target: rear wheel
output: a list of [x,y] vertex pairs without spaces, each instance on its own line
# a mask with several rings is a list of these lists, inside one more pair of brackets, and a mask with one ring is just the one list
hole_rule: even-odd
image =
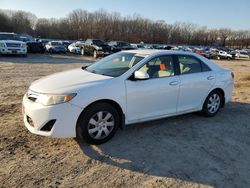
[[211,92],[206,99],[204,103],[202,112],[204,116],[208,117],[212,117],[216,115],[220,109],[221,105],[223,100],[222,101],[222,96],[220,92],[215,90],[216,91]]
[[111,105],[107,103],[102,102],[93,105],[87,108],[80,116],[77,125],[76,131],[77,137],[80,142],[85,141],[90,144],[96,144],[96,145],[104,143],[111,139],[114,135],[116,131],[119,126],[120,118],[118,113],[116,109]]

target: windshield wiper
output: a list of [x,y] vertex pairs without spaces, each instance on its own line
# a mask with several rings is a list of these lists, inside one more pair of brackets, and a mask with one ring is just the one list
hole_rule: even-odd
[[86,68],[82,67],[82,69],[91,73],[93,73],[97,74],[95,70],[91,70],[91,71],[87,69],[87,66]]
[[80,68],[83,70],[87,70],[85,69],[89,66],[86,65]]

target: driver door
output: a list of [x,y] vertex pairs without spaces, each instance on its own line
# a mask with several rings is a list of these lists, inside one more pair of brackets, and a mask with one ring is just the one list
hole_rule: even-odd
[[155,119],[159,117],[171,114],[175,114],[177,110],[177,103],[179,92],[179,77],[175,75],[173,59],[171,55],[165,56],[156,57],[148,62],[142,67],[138,70],[148,74],[150,79],[144,80],[129,79],[125,81],[127,101],[127,112],[126,114],[128,122],[137,122],[149,119]]

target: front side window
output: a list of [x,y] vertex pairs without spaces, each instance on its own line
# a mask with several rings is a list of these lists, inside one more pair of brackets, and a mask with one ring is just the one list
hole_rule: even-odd
[[173,76],[175,75],[174,70],[174,65],[172,56],[168,55],[169,56],[162,56],[154,58],[147,63],[142,67],[138,70],[140,71],[148,74],[150,78],[157,78]]
[[181,55],[179,55],[178,58],[180,69],[180,74],[186,74],[197,73],[202,72],[202,67],[201,62],[197,59],[191,56]]
[[85,69],[83,70],[97,74],[105,75],[113,77],[117,77],[121,75],[143,59],[145,58],[141,56],[138,56],[134,53],[124,52],[120,52],[106,57],[99,61],[93,64]]

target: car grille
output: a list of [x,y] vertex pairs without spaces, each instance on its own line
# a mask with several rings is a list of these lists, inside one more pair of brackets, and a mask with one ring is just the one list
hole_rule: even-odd
[[9,47],[20,48],[21,44],[17,43],[6,43],[6,46]]

